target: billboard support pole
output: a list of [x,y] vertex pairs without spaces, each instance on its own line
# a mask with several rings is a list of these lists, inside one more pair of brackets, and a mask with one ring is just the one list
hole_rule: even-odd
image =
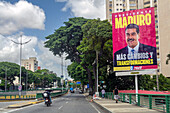
[[159,78],[158,73],[158,69],[156,70],[156,74],[157,86],[157,91],[159,91]]
[[135,82],[136,94],[136,102],[138,102],[138,77],[137,76],[139,75],[135,75]]

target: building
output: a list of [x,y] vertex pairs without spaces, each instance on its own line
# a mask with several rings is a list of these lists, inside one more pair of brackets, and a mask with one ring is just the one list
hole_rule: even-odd
[[170,38],[169,34],[170,30],[170,16],[169,14],[170,10],[169,3],[170,5],[170,0],[158,0],[158,26],[159,26],[158,29],[159,33],[158,34],[159,38],[160,36],[159,41],[159,45],[160,49],[159,47],[160,53],[160,68],[161,66],[160,72],[167,77],[170,77],[170,64],[166,65],[166,63],[167,55],[170,54]]
[[38,69],[38,62],[36,58],[37,57],[31,57],[28,59],[22,59],[21,61],[21,65],[25,67],[26,70],[30,70],[34,72]]
[[111,21],[112,23],[112,13],[120,12],[132,10],[138,9],[138,0],[106,0],[106,18],[112,25]]
[[162,73],[164,76],[169,77],[170,77],[170,64],[168,65],[166,65],[166,63],[167,55],[170,54],[170,38],[168,38],[168,31],[170,31],[170,24],[168,21],[170,17],[170,15],[168,15],[170,10],[169,3],[170,5],[170,0],[106,0],[106,18],[112,25],[112,13],[113,13],[132,10],[153,7],[155,8],[155,20],[156,38],[157,53],[158,65],[158,72]]

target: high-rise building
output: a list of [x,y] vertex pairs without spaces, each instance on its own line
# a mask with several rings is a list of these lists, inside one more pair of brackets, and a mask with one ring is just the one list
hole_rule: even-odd
[[[167,77],[170,77],[170,65],[166,65],[166,58],[169,53],[170,55],[170,38],[168,38],[168,31],[170,31],[170,22],[168,22],[170,15],[168,15],[170,8],[168,5],[170,4],[170,0],[106,0],[106,18],[112,25],[112,13],[113,13],[132,10],[153,7],[155,8],[155,20],[156,38],[157,55],[158,63],[158,71]],[[122,9],[121,5],[122,7],[123,5],[123,11]]]
[[121,12],[125,11],[134,10],[138,8],[138,0],[106,0],[106,18],[112,25],[111,21],[112,23],[112,13]]
[[[167,77],[170,77],[170,62],[167,66],[166,63],[167,55],[170,54],[170,35],[169,37],[170,29],[170,14],[169,16],[170,9],[169,4],[170,6],[170,0],[157,0],[157,3],[158,1],[158,13],[157,11],[158,19],[155,21],[158,21],[158,28],[157,28],[159,32],[158,33],[159,39],[159,43],[160,59],[160,68],[161,66],[160,72]],[[156,0],[153,0],[155,1],[156,1]]]
[[38,69],[38,62],[36,58],[37,57],[31,57],[28,59],[22,59],[21,61],[21,65],[25,67],[26,70],[30,70],[34,72]]

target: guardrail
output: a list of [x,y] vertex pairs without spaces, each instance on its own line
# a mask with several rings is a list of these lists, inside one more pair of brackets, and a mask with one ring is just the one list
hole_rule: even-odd
[[20,95],[22,96],[16,95],[2,95],[4,96],[0,96],[0,100],[10,100],[23,99],[35,99],[36,97],[36,95]]
[[[16,95],[4,94],[0,94],[0,100],[15,100],[30,99],[37,99],[42,98],[42,93],[37,93],[35,94],[22,95],[20,96],[21,95]],[[62,88],[56,88],[58,89],[53,89],[54,93],[51,93],[51,97],[54,97],[62,95],[66,93],[67,93],[67,89],[65,88],[63,88],[63,92],[62,93]],[[60,90],[60,92],[54,92],[57,91]]]
[[[119,93],[120,97],[119,101],[125,102],[131,104],[135,104],[142,107],[146,107],[150,109],[154,109],[160,111],[168,113],[170,113],[170,95],[164,94],[137,94],[137,98],[136,99],[136,94],[134,93]],[[112,99],[113,101],[114,97],[114,96],[112,92],[106,92],[105,94],[105,98],[110,99]],[[99,94],[100,98],[102,95],[100,92]]]
[[[23,91],[37,91],[46,90],[48,88],[43,88],[41,89],[34,89],[22,90]],[[61,89],[63,88],[52,88],[50,89],[57,90],[66,90],[66,88]],[[7,90],[6,92],[18,92],[18,90]],[[0,92],[4,92],[6,91],[0,91]]]
[[[67,90],[66,90],[62,92],[51,93],[51,97],[56,97],[67,93],[69,91]],[[44,98],[42,96],[42,93],[37,93],[36,95],[36,99]]]

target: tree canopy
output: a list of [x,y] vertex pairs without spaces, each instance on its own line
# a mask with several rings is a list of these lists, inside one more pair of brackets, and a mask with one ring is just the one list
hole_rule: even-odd
[[[29,70],[27,70],[23,67],[22,66],[21,77],[21,82],[23,87],[24,85],[23,89],[26,88],[26,87],[26,83],[29,89],[30,84],[34,83],[35,87],[40,87],[42,88],[47,87],[51,87],[54,82],[58,81],[59,84],[60,78],[55,75],[56,74],[50,73],[48,69],[37,70],[36,72],[33,72]],[[7,74],[7,89],[12,86],[14,90],[14,84],[13,82],[15,81],[16,77],[20,77],[20,66],[17,64],[9,62],[0,62],[0,77],[1,81],[2,81],[0,85],[1,89],[6,89],[4,88],[5,86],[5,74]]]

